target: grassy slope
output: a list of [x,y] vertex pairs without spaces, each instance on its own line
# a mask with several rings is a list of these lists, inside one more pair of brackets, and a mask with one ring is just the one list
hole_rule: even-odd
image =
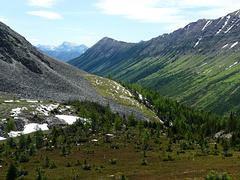
[[85,77],[92,85],[95,90],[100,94],[106,97],[116,101],[124,105],[134,107],[141,112],[142,112],[148,116],[148,117],[154,121],[158,122],[160,121],[159,119],[153,111],[149,109],[141,103],[136,100],[132,94],[121,85],[118,83],[112,80],[89,74],[90,75],[85,75]]
[[[177,56],[168,55],[154,58],[146,58],[140,61],[130,59],[121,64],[116,64],[117,68],[114,67],[108,71],[109,74],[113,74],[115,78],[128,82],[136,82],[141,84],[146,87],[153,89],[159,92],[163,95],[172,97],[177,100],[179,100],[185,104],[199,109],[203,109],[214,112],[218,114],[224,114],[233,111],[240,115],[240,105],[237,100],[240,93],[238,87],[240,86],[239,79],[240,78],[239,71],[239,63],[229,68],[232,65],[240,60],[240,54],[233,52],[226,52],[228,53],[211,54],[204,56],[205,55],[192,54]],[[98,72],[98,68],[92,72]],[[103,71],[103,75],[107,75]]]

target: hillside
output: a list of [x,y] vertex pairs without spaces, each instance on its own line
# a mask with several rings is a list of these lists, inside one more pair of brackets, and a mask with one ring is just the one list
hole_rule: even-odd
[[153,89],[157,91],[164,96],[174,97],[174,99],[194,108],[207,110],[222,115],[232,111],[240,115],[240,106],[239,102],[240,94],[240,77],[239,73],[240,67],[239,63],[240,57],[240,50],[239,48],[240,36],[239,32],[240,28],[240,11],[236,11],[223,17],[216,19],[201,19],[169,34],[165,34],[153,39],[135,44],[131,43],[119,42],[109,38],[104,38],[78,58],[72,60],[68,63],[87,71],[105,77],[110,74],[115,78],[130,83],[139,83],[146,87]]
[[83,45],[79,45],[74,43],[67,42],[63,42],[61,45],[57,46],[44,45],[40,45],[40,44],[36,46],[37,48],[50,56],[51,56],[58,59],[63,61],[66,62],[77,57],[78,57],[84,53],[88,48],[88,47],[82,44]]
[[[0,23],[0,93],[0,97],[21,98],[39,100],[43,100],[59,102],[64,102],[75,99],[86,100],[86,99],[92,102],[99,102],[100,104],[105,106],[109,103],[110,107],[113,112],[128,116],[133,112],[134,116],[148,120],[150,119],[142,112],[136,109],[136,107],[130,105],[126,106],[108,96],[104,96],[104,92],[109,90],[113,87],[108,87],[101,91],[101,94],[95,90],[91,82],[86,78],[92,76],[92,75],[73,66],[51,57],[41,52],[34,47],[23,37],[2,23]],[[129,101],[131,101],[131,97],[129,97]],[[124,88],[122,92],[126,91]],[[0,115],[2,115],[2,111]]]

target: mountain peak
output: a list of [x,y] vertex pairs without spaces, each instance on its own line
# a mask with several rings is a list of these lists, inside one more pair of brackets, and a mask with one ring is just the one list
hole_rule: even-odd
[[76,43],[72,43],[70,42],[64,41],[62,44],[62,45],[67,46],[78,46],[80,45]]
[[88,48],[86,45],[80,45],[76,43],[73,43],[65,41],[60,45],[58,46],[45,45],[41,45],[35,46],[39,49],[49,55],[56,58],[66,62],[77,57],[78,57],[85,52]]

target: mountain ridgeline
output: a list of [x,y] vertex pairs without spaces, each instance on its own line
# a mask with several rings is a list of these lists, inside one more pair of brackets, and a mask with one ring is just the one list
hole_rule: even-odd
[[44,45],[40,45],[40,44],[36,46],[38,49],[51,56],[58,59],[63,61],[66,62],[77,57],[78,57],[85,52],[88,48],[88,47],[82,44],[83,45],[79,45],[74,43],[67,42],[63,42],[61,45],[57,46]]
[[69,100],[79,99],[80,101],[87,100],[93,102],[97,102],[102,105],[106,106],[108,104],[113,112],[128,116],[132,113],[137,117],[145,119],[145,115],[133,107],[125,106],[120,103],[98,93],[87,79],[92,77],[92,75],[71,65],[51,57],[35,48],[23,37],[4,24],[0,22],[0,98],[5,97],[12,97],[61,102],[65,102]]
[[164,34],[156,38],[138,43],[129,43],[121,42],[105,37],[78,58],[69,61],[69,63],[86,71],[97,75],[104,76],[112,75],[116,79],[129,83],[138,83],[148,88],[155,90],[164,96],[174,97],[172,98],[194,108],[207,110],[221,115],[229,113],[231,111],[239,115],[240,113],[240,106],[239,102],[240,96],[240,77],[239,73],[240,69],[240,45],[240,11],[236,11],[225,16],[215,20],[205,19],[201,19],[173,32],[169,34]]

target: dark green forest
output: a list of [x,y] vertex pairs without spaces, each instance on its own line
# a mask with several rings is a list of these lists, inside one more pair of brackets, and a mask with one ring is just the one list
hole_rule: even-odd
[[[226,171],[230,171],[225,161],[237,161],[234,167],[230,166],[235,172],[239,164],[240,138],[239,123],[240,118],[236,116],[232,113],[227,116],[218,116],[208,112],[195,110],[179,103],[170,98],[161,97],[159,93],[152,90],[147,89],[137,84],[130,84],[122,83],[126,88],[132,92],[137,100],[143,103],[157,114],[162,122],[149,122],[136,119],[132,114],[127,117],[112,113],[109,104],[105,107],[97,103],[87,101],[69,101],[64,105],[69,105],[75,108],[75,113],[80,117],[85,118],[85,121],[79,119],[75,124],[60,128],[55,127],[51,130],[44,132],[40,130],[28,135],[22,135],[16,138],[8,138],[5,142],[0,144],[0,164],[3,164],[5,173],[1,175],[1,179],[36,179],[61,179],[57,171],[61,169],[61,175],[62,179],[86,179],[86,177],[91,177],[88,179],[96,179],[99,177],[105,177],[110,173],[121,171],[118,175],[121,179],[141,179],[141,173],[132,169],[138,166],[152,168],[160,172],[151,174],[149,169],[145,169],[153,179],[172,177],[170,174],[158,174],[167,170],[172,171],[171,163],[176,162],[174,166],[182,166],[186,168],[184,162],[188,159],[196,159],[195,163],[199,163],[196,167],[204,169],[202,173],[198,173],[179,175],[179,179],[189,177],[195,177],[212,179],[207,177],[224,177],[227,179],[232,179],[225,173],[220,173],[216,171],[209,172],[200,162],[217,163],[222,172]],[[224,134],[232,133],[229,139],[223,136],[213,137],[217,132]],[[230,172],[231,177],[239,177],[240,173]],[[159,163],[164,163],[168,166],[162,169],[159,169]],[[53,115],[59,111],[56,109],[52,111]],[[104,156],[109,156],[108,160],[103,159]],[[133,165],[129,164],[131,161],[136,163]],[[124,166],[119,162],[124,161]],[[216,170],[213,165],[211,170]],[[182,171],[180,167],[178,167],[178,171]],[[117,166],[119,170],[113,169]]]

